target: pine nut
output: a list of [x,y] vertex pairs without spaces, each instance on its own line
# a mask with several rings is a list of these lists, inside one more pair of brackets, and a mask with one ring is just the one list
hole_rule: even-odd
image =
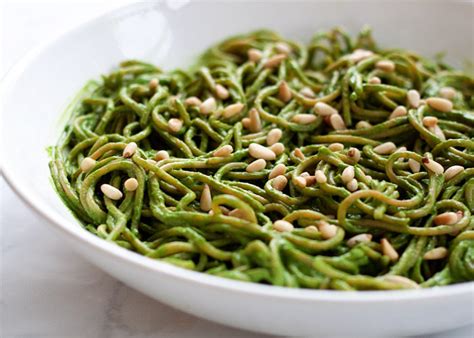
[[357,123],[355,127],[360,130],[361,129],[367,129],[372,127],[372,126],[369,122],[365,121],[361,121],[357,122]]
[[199,109],[201,114],[207,115],[212,113],[216,110],[217,106],[216,101],[213,97],[210,97],[207,99],[199,105]]
[[460,210],[459,209],[456,213],[457,217],[457,222],[459,222],[464,216],[464,212]]
[[330,123],[332,127],[336,130],[345,130],[346,128],[346,126],[342,118],[339,114],[334,114],[330,116]]
[[422,118],[422,124],[426,127],[432,127],[436,126],[438,122],[438,118],[437,118],[433,116],[427,116]]
[[153,91],[155,91],[157,88],[159,84],[159,82],[157,78],[154,78],[150,80],[148,85],[150,90]]
[[300,176],[305,178],[310,176],[309,172],[304,172],[300,174]]
[[303,160],[305,159],[305,155],[303,153],[300,148],[295,148],[294,153],[295,156],[300,159]]
[[380,277],[381,279],[390,283],[394,283],[408,288],[413,288],[417,289],[421,287],[417,284],[417,283],[410,279],[402,276],[394,275],[386,275],[382,277]]
[[207,212],[210,210],[211,210],[212,201],[212,197],[210,189],[211,188],[207,185],[209,184],[204,184],[203,189],[201,193],[200,202],[200,209],[203,211]]
[[155,161],[159,161],[167,159],[169,159],[169,155],[168,152],[164,150],[160,150],[155,154],[154,159]]
[[228,98],[229,96],[229,92],[225,87],[220,84],[217,84],[215,87],[215,91],[216,95],[219,99],[224,100]]
[[305,226],[304,231],[311,234],[318,233],[319,233],[319,231],[317,227],[313,225],[311,225],[306,227]]
[[259,144],[255,143],[251,143],[249,146],[249,154],[253,157],[257,159],[272,160],[274,160],[276,157],[275,153],[271,150]]
[[91,170],[92,170],[96,163],[96,160],[93,159],[89,157],[85,157],[81,162],[80,167],[81,171],[85,173],[90,171]]
[[286,81],[282,81],[279,86],[278,96],[280,100],[286,103],[286,102],[290,101],[292,97],[292,93]]
[[281,63],[281,62],[287,58],[287,55],[285,54],[276,54],[268,59],[264,64],[264,67],[267,68],[274,68],[278,67]]
[[305,178],[300,176],[295,176],[292,181],[294,185],[295,185],[300,188],[302,188],[302,189],[306,187],[306,180]]
[[355,163],[359,162],[359,161],[361,157],[361,153],[359,149],[358,148],[350,147],[347,154],[348,155],[350,159],[354,161]]
[[433,160],[424,157],[423,156],[422,161],[426,168],[433,172],[434,174],[438,175],[443,174],[444,170],[443,166],[437,162]]
[[317,102],[314,107],[314,111],[320,116],[329,116],[335,114],[339,113],[338,112],[336,109],[329,105],[323,102]]
[[308,87],[305,87],[300,90],[300,94],[308,98],[315,98],[316,96],[316,95],[312,89]]
[[225,118],[229,118],[234,116],[242,111],[245,105],[239,102],[230,105],[225,108],[223,112],[223,117]]
[[403,106],[399,106],[395,108],[389,117],[389,119],[393,119],[399,117],[408,115],[407,114],[407,109]]
[[381,239],[381,246],[383,255],[384,255],[390,258],[391,261],[393,262],[398,260],[399,256],[397,252],[393,247],[389,241],[385,238]]
[[334,152],[340,151],[344,149],[344,145],[341,143],[333,143],[328,146],[328,149]]
[[268,146],[271,146],[276,143],[281,139],[282,135],[282,130],[278,128],[273,128],[275,129],[270,130],[268,134],[267,135],[266,142]]
[[133,156],[133,155],[137,149],[138,146],[137,145],[135,142],[131,142],[127,144],[123,151],[122,156],[126,158]]
[[463,167],[459,165],[455,165],[450,167],[445,171],[444,175],[446,180],[447,181],[451,179],[460,173],[464,170],[464,167]]
[[353,179],[346,184],[347,189],[352,192],[356,191],[358,188],[358,182],[355,178]]
[[285,165],[286,164],[280,163],[273,168],[269,174],[268,178],[271,179],[272,179],[278,176],[283,175],[285,174],[287,169]]
[[179,119],[175,118],[171,118],[168,122],[168,128],[171,132],[175,133],[179,132],[183,125],[183,122]]
[[292,121],[298,124],[300,124],[304,125],[309,124],[315,121],[316,121],[317,117],[315,115],[311,114],[297,114],[292,117]]
[[250,173],[259,171],[263,170],[266,166],[266,161],[263,159],[257,159],[249,164],[246,169],[246,171]]
[[226,145],[214,151],[213,156],[218,157],[227,157],[231,155],[233,151],[233,147],[230,145]]
[[389,60],[379,60],[375,65],[376,68],[383,71],[388,72],[392,72],[395,70],[395,66],[396,67],[394,62]]
[[346,242],[349,247],[353,247],[358,244],[361,243],[366,243],[371,242],[373,236],[370,234],[365,233],[363,234],[359,234],[354,236],[347,240],[347,242]]
[[316,170],[315,172],[315,176],[316,182],[320,184],[325,183],[327,182],[327,178],[325,174],[322,170]]
[[408,164],[410,168],[413,173],[418,173],[420,170],[421,166],[419,162],[415,160],[410,158],[408,161]]
[[433,220],[436,225],[450,225],[454,224],[458,222],[458,215],[454,212],[446,212],[435,216]]
[[113,200],[117,200],[121,199],[123,195],[121,191],[113,186],[108,184],[102,184],[100,188],[104,195],[110,199]]
[[393,153],[396,149],[396,145],[392,142],[387,142],[382,144],[381,144],[373,148],[374,152],[375,152],[381,155],[385,155]]
[[261,123],[260,116],[257,110],[258,109],[253,108],[249,111],[249,115],[250,121],[249,130],[253,132],[257,132],[261,130]]
[[448,253],[448,252],[447,248],[443,247],[438,247],[428,251],[423,255],[423,259],[426,260],[437,260],[442,259],[447,257]]
[[373,52],[368,50],[360,49],[356,49],[353,53],[349,55],[349,60],[354,61],[352,62],[357,63],[363,60],[372,56],[373,54]]
[[273,229],[274,229],[280,232],[289,232],[293,230],[294,228],[294,226],[290,223],[284,220],[278,220],[273,223]]
[[371,77],[368,81],[369,84],[381,84],[382,82],[380,78],[375,76],[373,77]]
[[253,62],[257,62],[261,60],[262,56],[262,52],[260,50],[253,48],[252,48],[248,50],[247,55],[248,55],[248,59]]
[[288,182],[287,178],[283,175],[279,175],[273,179],[272,184],[273,188],[280,191],[284,190]]
[[318,224],[318,228],[320,232],[323,239],[329,239],[334,237],[335,236],[336,236],[338,229],[338,227],[329,223],[325,221],[319,221]]
[[125,190],[132,192],[136,190],[137,189],[139,184],[137,180],[138,179],[133,178],[129,178],[124,182],[124,186]]
[[436,136],[443,141],[447,140],[443,132],[439,126],[440,125],[435,125],[434,127],[430,127],[429,130],[431,132]]
[[450,87],[444,87],[440,89],[439,93],[442,98],[449,99],[449,100],[453,99],[456,95],[456,91],[454,88]]
[[314,176],[309,176],[305,177],[306,182],[306,186],[310,186],[315,184],[317,181],[316,182],[316,177]]
[[229,212],[228,211],[228,216],[242,219],[246,219],[244,211],[240,209],[236,208]]
[[146,162],[152,166],[155,166],[157,163],[155,160],[151,159],[147,159]]
[[416,90],[409,90],[407,93],[407,99],[409,106],[416,108],[420,105],[420,95],[418,91]]
[[251,122],[250,118],[246,117],[241,120],[242,126],[246,129],[250,129],[251,123]]
[[292,50],[290,46],[287,43],[283,42],[279,42],[275,44],[275,48],[277,52],[285,54],[290,54]]
[[347,166],[343,171],[341,175],[341,179],[345,184],[349,183],[352,179],[354,179],[355,174],[354,167],[352,166]]
[[438,111],[443,112],[450,112],[453,108],[453,103],[447,99],[435,97],[431,97],[426,100],[426,103],[432,108]]
[[202,101],[198,98],[194,96],[192,97],[187,98],[184,102],[186,106],[200,106],[202,103]]
[[285,145],[284,147],[283,143],[277,142],[268,148],[274,152],[277,157],[285,151]]

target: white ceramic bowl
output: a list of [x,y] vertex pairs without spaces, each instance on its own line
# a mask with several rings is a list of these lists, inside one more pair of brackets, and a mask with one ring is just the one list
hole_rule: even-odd
[[412,2],[362,2],[198,3],[174,6],[163,4],[139,4],[120,9],[81,25],[31,53],[9,73],[3,83],[2,140],[2,158],[4,175],[16,192],[42,216],[49,220],[60,236],[91,262],[127,284],[154,298],[186,312],[227,325],[261,332],[290,335],[329,334],[411,335],[438,331],[469,324],[473,319],[473,283],[424,290],[379,292],[342,292],[292,289],[238,282],[189,271],[140,256],[97,238],[80,227],[55,193],[50,182],[46,147],[55,143],[65,123],[62,113],[68,102],[86,81],[108,71],[120,61],[127,58],[138,58],[148,60],[168,69],[186,65],[207,46],[231,34],[264,27],[275,29],[293,39],[306,40],[317,30],[343,25],[355,33],[364,24],[373,25],[377,39],[383,44],[414,49],[429,56],[446,49],[451,59],[459,64],[469,55],[471,39],[462,36],[462,32],[472,32],[472,3]]

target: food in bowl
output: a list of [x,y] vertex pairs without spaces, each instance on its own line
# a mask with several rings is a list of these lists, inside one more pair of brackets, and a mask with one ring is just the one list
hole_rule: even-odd
[[398,289],[438,286],[474,280],[474,123],[474,79],[437,60],[429,60],[406,50],[378,48],[367,28],[354,38],[338,28],[316,34],[307,46],[284,39],[274,32],[263,30],[230,38],[208,49],[190,70],[163,71],[151,64],[133,60],[123,62],[118,69],[96,81],[87,84],[70,107],[71,118],[57,146],[52,147],[50,167],[54,185],[64,202],[87,230],[106,240],[143,255],[189,269],[238,280],[292,287],[345,290]]

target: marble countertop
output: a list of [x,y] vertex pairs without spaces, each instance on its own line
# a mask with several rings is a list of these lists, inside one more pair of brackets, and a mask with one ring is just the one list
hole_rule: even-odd
[[[0,296],[0,337],[9,337],[150,337],[263,337],[256,334],[226,327],[190,316],[151,299],[130,288],[99,270],[78,256],[57,237],[55,231],[25,205],[13,192],[0,176],[1,269],[0,274],[1,283]],[[4,74],[15,61],[42,39],[91,15],[117,5],[113,0],[96,4],[87,3],[77,4],[17,4],[3,5],[1,27],[3,31],[1,48],[4,52],[2,56],[0,74]],[[453,331],[441,333],[429,337],[473,337],[473,326]]]

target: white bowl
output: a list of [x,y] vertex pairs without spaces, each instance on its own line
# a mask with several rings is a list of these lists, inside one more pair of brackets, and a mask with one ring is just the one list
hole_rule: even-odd
[[66,121],[62,113],[67,104],[86,81],[112,69],[119,61],[129,58],[145,59],[167,68],[185,66],[200,52],[212,43],[232,34],[264,27],[279,30],[283,35],[300,40],[307,40],[317,30],[343,25],[355,33],[364,24],[373,25],[377,39],[384,45],[410,48],[427,55],[446,50],[451,60],[459,64],[469,56],[469,37],[463,38],[460,32],[472,32],[472,8],[470,3],[434,2],[411,2],[362,2],[247,3],[194,3],[176,7],[159,4],[137,4],[117,10],[82,25],[31,53],[9,73],[3,83],[2,142],[2,158],[4,175],[13,188],[28,204],[49,221],[63,239],[91,262],[127,284],[154,298],[186,312],[227,325],[267,333],[291,335],[327,334],[334,335],[346,334],[405,335],[428,333],[466,325],[473,321],[474,282],[426,290],[377,292],[342,292],[293,289],[238,282],[186,270],[146,258],[99,239],[80,227],[53,190],[49,174],[46,147],[55,143]]

